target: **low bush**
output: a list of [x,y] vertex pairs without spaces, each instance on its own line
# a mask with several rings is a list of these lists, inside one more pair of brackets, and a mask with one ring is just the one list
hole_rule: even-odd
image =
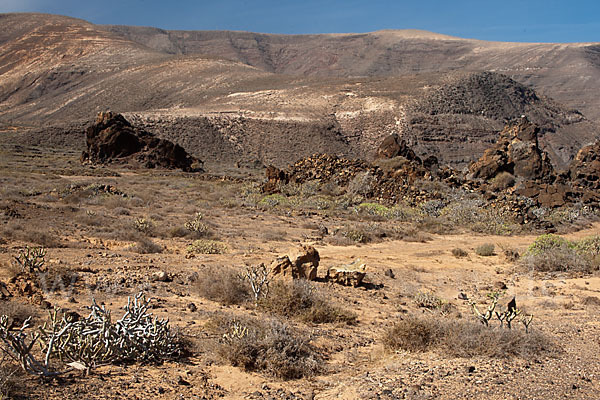
[[267,296],[260,300],[259,307],[264,310],[287,318],[295,318],[303,321],[317,324],[339,322],[350,324],[355,323],[357,316],[353,313],[331,304],[319,290],[311,283],[305,280],[294,280],[290,282],[275,281],[271,284]]
[[455,248],[450,252],[457,258],[463,258],[468,256],[468,252],[460,248]]
[[578,241],[570,241],[557,235],[549,234],[539,236],[529,247],[527,251],[520,260],[521,264],[530,270],[542,272],[566,272],[570,271],[579,272],[590,273],[600,268],[600,238],[596,236],[585,238]]
[[306,337],[285,324],[275,319],[264,320],[244,318],[246,319],[230,320],[228,324],[220,328],[225,330],[217,347],[217,353],[233,366],[240,367],[247,371],[259,371],[280,379],[287,380],[313,376],[321,371],[322,358]]
[[227,246],[220,242],[212,240],[200,239],[195,241],[187,247],[187,252],[191,254],[224,254],[227,250]]
[[250,288],[247,281],[238,273],[231,268],[226,267],[222,268],[210,267],[198,274],[197,278],[193,281],[193,286],[199,295],[210,300],[219,302],[228,305],[241,304],[251,300],[252,296]]
[[486,257],[495,255],[495,248],[494,244],[488,243],[486,243],[479,246],[474,250],[477,255]]
[[383,340],[385,347],[391,350],[403,350],[413,352],[435,351],[445,356],[470,358],[471,357],[482,356],[498,358],[505,358],[517,356],[528,357],[544,354],[550,354],[558,350],[556,346],[544,335],[537,331],[526,333],[522,330],[512,329],[492,329],[481,324],[471,321],[441,318],[434,316],[408,316],[392,326],[385,334]]
[[141,254],[148,254],[161,253],[165,249],[160,245],[147,238],[139,238],[136,242],[131,248],[132,251]]

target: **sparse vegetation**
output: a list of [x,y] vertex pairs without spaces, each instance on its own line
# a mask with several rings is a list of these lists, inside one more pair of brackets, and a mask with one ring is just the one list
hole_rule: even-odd
[[212,240],[200,239],[195,241],[187,247],[187,252],[191,254],[224,254],[227,250],[227,246],[220,242]]
[[483,325],[471,321],[439,318],[439,317],[423,315],[424,316],[408,316],[398,322],[386,332],[383,340],[386,347],[392,350],[402,350],[414,352],[434,351],[449,357],[462,357],[466,358],[483,356],[498,358],[504,358],[516,356],[527,358],[544,354],[551,354],[557,351],[556,347],[544,334],[537,332],[526,333],[522,330],[490,329]]
[[248,283],[240,273],[231,268],[226,267],[220,268],[210,267],[201,271],[196,276],[193,282],[193,286],[199,295],[207,299],[230,305],[244,303],[248,301],[253,297]]
[[600,242],[597,236],[587,238],[577,241],[569,241],[560,236],[550,234],[539,236],[528,248],[528,250],[520,260],[520,264],[532,271],[545,272],[580,272],[589,273],[600,269],[600,261],[598,257],[598,242]]
[[248,371],[260,371],[277,378],[287,380],[313,376],[322,370],[321,364],[322,358],[308,342],[307,337],[302,335],[286,324],[275,319],[262,320],[245,318],[231,321],[224,327],[225,331],[217,349],[220,356],[232,365]]
[[463,249],[459,248],[455,248],[450,252],[457,258],[463,258],[468,256],[468,252]]
[[494,244],[488,243],[486,243],[476,247],[475,252],[478,255],[483,257],[487,257],[495,255],[495,248]]
[[310,282],[303,280],[295,280],[288,282],[277,281],[272,283],[268,295],[259,301],[259,306],[262,310],[288,318],[293,318],[312,323],[330,323],[339,322],[349,324],[355,323],[357,316],[353,313],[331,304],[319,290]]

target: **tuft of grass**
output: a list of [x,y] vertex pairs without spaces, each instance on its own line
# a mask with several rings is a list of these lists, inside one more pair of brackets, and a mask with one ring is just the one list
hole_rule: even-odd
[[479,246],[474,250],[477,255],[486,257],[495,255],[495,248],[494,244],[488,243],[486,243]]
[[191,254],[222,254],[227,251],[227,247],[225,244],[218,241],[202,239],[198,239],[191,243],[187,248],[187,252]]
[[419,352],[434,351],[444,356],[467,358],[481,356],[497,358],[506,358],[518,356],[523,357],[537,356],[543,354],[552,354],[558,350],[555,344],[542,333],[535,331],[527,334],[523,330],[511,329],[491,329],[475,322],[463,320],[447,319],[431,316],[416,316],[412,315],[406,317],[392,326],[384,335],[383,340],[385,347],[391,350],[403,350],[413,352]]
[[268,312],[288,318],[294,318],[306,322],[318,324],[339,322],[349,324],[355,323],[357,318],[356,314],[331,304],[319,290],[311,283],[305,280],[294,280],[289,282],[277,281],[272,283],[269,289],[268,295],[259,302],[259,307]]

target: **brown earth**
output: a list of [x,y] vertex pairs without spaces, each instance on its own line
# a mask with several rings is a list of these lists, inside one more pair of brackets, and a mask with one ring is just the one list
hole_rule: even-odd
[[[590,398],[600,397],[598,323],[600,279],[596,274],[572,273],[535,273],[523,270],[503,255],[505,249],[522,253],[537,235],[501,236],[474,234],[457,228],[453,234],[427,234],[417,239],[382,238],[370,243],[332,243],[331,234],[351,220],[379,229],[398,228],[398,222],[357,217],[340,211],[263,208],[246,203],[245,184],[183,172],[79,166],[78,153],[15,146],[0,152],[1,206],[0,281],[6,282],[15,270],[8,266],[24,245],[44,244],[48,249],[47,264],[50,271],[71,271],[78,278],[55,291],[44,291],[45,300],[85,316],[92,296],[119,315],[126,298],[141,289],[154,298],[153,314],[168,318],[194,344],[189,357],[156,365],[104,366],[87,377],[77,373],[46,383],[31,377],[21,377],[15,393],[23,398],[55,399],[72,398],[220,398],[243,399],[284,398],[290,399],[423,398],[457,399],[486,397],[491,399]],[[294,251],[300,243],[314,246],[320,256],[317,277],[323,279],[328,268],[347,265],[358,258],[367,265],[364,282],[356,288],[318,281],[313,284],[333,303],[357,314],[357,324],[313,324],[289,319],[287,323],[305,332],[311,343],[325,356],[324,371],[315,377],[284,381],[259,372],[246,372],[219,359],[208,344],[219,339],[210,324],[214,317],[254,315],[262,319],[272,316],[249,304],[230,306],[201,297],[191,277],[213,268],[231,267],[240,272],[245,264],[255,265]],[[465,297],[483,302],[487,293],[505,286],[508,297],[516,296],[518,306],[533,314],[532,332],[544,334],[559,346],[557,351],[541,355],[496,357],[454,357],[439,351],[414,352],[386,350],[382,344],[385,330],[407,315],[439,315],[416,304],[417,293],[433,293],[451,306],[453,319],[475,320]],[[228,246],[225,254],[198,254],[190,258],[186,249],[193,239],[168,234],[200,211],[214,239]],[[134,219],[144,217],[154,221],[154,231],[144,236],[163,248],[161,252],[146,254],[133,248],[136,238],[131,236]],[[593,224],[567,238],[581,238],[600,233],[600,226]],[[476,247],[488,243],[497,246],[492,256],[477,256]],[[17,294],[0,305],[28,302],[27,296]],[[452,252],[460,247],[468,256],[457,258]],[[45,319],[44,311],[37,309],[36,322]],[[152,278],[165,271],[170,279]]]

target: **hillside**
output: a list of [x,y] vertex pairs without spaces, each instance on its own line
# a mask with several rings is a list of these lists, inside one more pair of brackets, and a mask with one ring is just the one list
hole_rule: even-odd
[[[84,128],[99,111],[109,109],[124,114],[132,123],[182,145],[195,156],[214,164],[257,160],[282,166],[316,152],[332,152],[343,155],[370,158],[379,142],[393,131],[405,136],[420,153],[436,153],[442,160],[460,167],[478,157],[494,138],[507,120],[525,114],[545,129],[542,141],[560,168],[598,134],[596,116],[599,100],[591,94],[600,80],[589,78],[583,87],[577,83],[586,76],[596,77],[599,58],[592,45],[543,45],[486,43],[417,31],[384,31],[365,34],[318,35],[269,35],[235,32],[185,32],[133,27],[99,26],[74,18],[37,14],[6,14],[0,16],[0,126],[3,140],[82,149]],[[554,100],[544,95],[555,91]],[[482,74],[482,70],[503,71]]]

